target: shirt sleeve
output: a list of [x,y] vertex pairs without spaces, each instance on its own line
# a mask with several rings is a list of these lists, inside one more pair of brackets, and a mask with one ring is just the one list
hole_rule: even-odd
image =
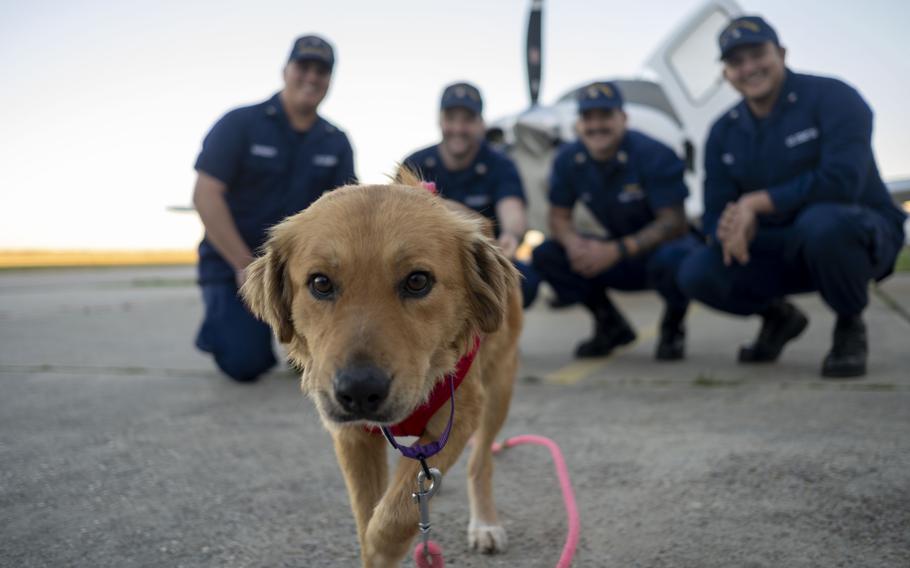
[[512,161],[506,158],[502,158],[499,167],[499,174],[496,187],[494,199],[497,202],[508,197],[516,197],[527,203],[520,176],[515,166]]
[[336,168],[333,187],[339,187],[350,184],[357,183],[357,179],[354,166],[354,159],[352,146],[346,135],[342,135],[342,150],[339,156],[339,161]]
[[723,146],[721,138],[721,129],[716,125],[711,132],[705,146],[705,167],[703,228],[704,234],[710,237],[716,237],[717,225],[720,217],[727,204],[737,200],[740,192],[736,183],[729,174],[727,167],[722,160]]
[[571,164],[568,158],[570,154],[560,153],[557,156],[552,168],[549,183],[549,202],[554,206],[567,208],[571,209],[577,200],[577,196],[571,174]]
[[212,176],[229,186],[233,183],[240,169],[240,165],[247,145],[247,138],[241,113],[233,110],[218,120],[203,140],[201,151],[195,163],[195,169]]
[[857,91],[841,83],[838,88],[828,88],[822,95],[817,108],[820,136],[820,154],[817,167],[767,189],[775,207],[775,212],[784,215],[792,214],[807,204],[821,202],[855,203],[859,198],[873,159],[871,143],[873,113]]
[[682,160],[670,149],[660,144],[646,162],[646,166],[642,176],[644,188],[651,206],[654,210],[683,204],[689,193],[684,181],[685,166]]

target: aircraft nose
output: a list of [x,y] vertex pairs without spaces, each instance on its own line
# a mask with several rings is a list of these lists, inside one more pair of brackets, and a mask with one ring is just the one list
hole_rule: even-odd
[[391,379],[385,371],[373,365],[361,365],[348,366],[338,371],[333,381],[334,395],[337,401],[344,410],[356,416],[366,418],[375,413],[388,396]]

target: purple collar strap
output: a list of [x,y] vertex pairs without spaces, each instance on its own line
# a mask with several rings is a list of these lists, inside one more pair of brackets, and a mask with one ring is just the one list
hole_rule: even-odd
[[416,442],[410,446],[403,446],[396,441],[388,426],[381,426],[381,431],[392,446],[396,449],[405,457],[422,461],[440,452],[446,444],[454,421],[455,407],[455,381],[452,374],[448,374],[446,378],[450,386],[450,414],[447,426],[439,439],[424,445],[420,445]]

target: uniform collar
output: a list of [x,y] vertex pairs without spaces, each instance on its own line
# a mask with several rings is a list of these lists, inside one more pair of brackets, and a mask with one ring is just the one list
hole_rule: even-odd
[[[294,131],[288,119],[280,98],[280,92],[273,95],[263,106],[263,111],[266,116],[280,122],[289,133]],[[308,139],[317,138],[312,135],[317,133],[320,135],[333,132],[336,129],[324,119],[318,113],[316,119],[308,131],[309,134]]]
[[486,141],[482,141],[477,153],[472,161],[466,168],[459,170],[447,170],[441,156],[441,143],[434,146],[431,153],[423,160],[422,165],[427,168],[439,168],[453,174],[471,171],[477,175],[484,175],[490,170],[489,157],[489,148]]
[[795,74],[789,68],[785,68],[785,79],[775,104],[768,118],[772,119],[777,117],[791,107],[798,101],[799,97],[796,91],[796,82]]
[[[792,72],[789,68],[785,68],[785,79],[777,99],[771,111],[764,121],[774,120],[799,101],[799,95],[796,74]],[[748,132],[755,132],[757,122],[744,98],[735,107],[728,112],[728,117],[736,123],[739,127]]]
[[626,167],[629,161],[629,132],[627,129],[614,156],[605,161],[595,160],[581,140],[576,141],[579,147],[579,152],[576,153],[575,162],[580,165],[588,163],[598,165],[603,167],[609,172]]

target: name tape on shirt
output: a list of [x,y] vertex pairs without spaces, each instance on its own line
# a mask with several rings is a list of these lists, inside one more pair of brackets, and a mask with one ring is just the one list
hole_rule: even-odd
[[465,205],[472,207],[480,207],[488,205],[492,200],[491,196],[485,195],[468,195],[465,199]]
[[790,135],[785,138],[785,144],[788,148],[792,148],[796,146],[818,138],[819,134],[818,128],[813,127],[808,128]]
[[278,153],[277,147],[265,145],[259,144],[252,144],[250,148],[250,154],[261,157],[270,158],[274,158]]
[[330,167],[335,166],[338,162],[338,157],[334,155],[322,154],[317,154],[313,156],[313,164],[317,166],[326,167]]

